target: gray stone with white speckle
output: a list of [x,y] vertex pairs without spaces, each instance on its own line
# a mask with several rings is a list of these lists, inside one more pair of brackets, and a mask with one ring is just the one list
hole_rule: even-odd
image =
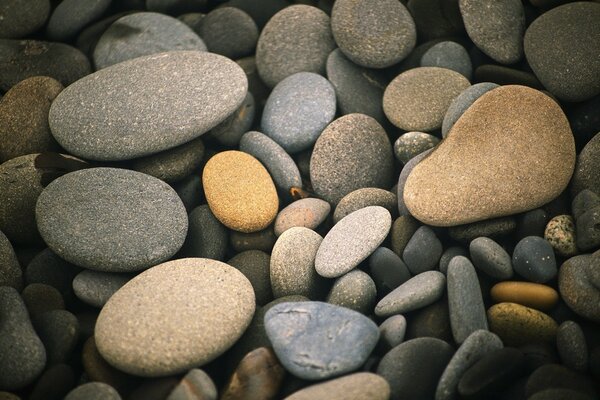
[[426,133],[413,131],[405,133],[398,137],[394,144],[394,152],[397,160],[406,165],[411,159],[427,150],[434,148],[440,141],[436,136]]
[[73,281],[73,290],[76,296],[82,301],[87,304],[100,308],[104,305],[113,294],[133,277],[127,274],[112,273],[89,270],[84,270],[77,275]]
[[360,188],[344,196],[336,206],[333,216],[333,220],[334,224],[338,222],[343,218],[353,212],[368,206],[380,206],[386,208],[392,215],[396,214],[397,202],[397,198],[395,194],[386,190],[378,188]]
[[353,270],[336,279],[327,297],[327,302],[354,310],[366,315],[371,315],[376,299],[377,293],[375,284],[372,278],[366,273],[360,270]]
[[401,285],[379,301],[375,309],[375,314],[380,317],[387,317],[396,314],[400,314],[421,308],[433,303],[442,297],[444,292],[446,281],[445,276],[438,271],[427,271],[413,277]]
[[238,8],[226,6],[212,10],[203,18],[197,32],[206,44],[208,51],[225,56],[234,60],[252,54],[258,40],[259,32],[255,22],[247,13]]
[[454,124],[467,109],[480,97],[487,92],[500,86],[490,82],[483,82],[472,85],[464,90],[452,101],[445,114],[442,125],[442,136],[446,137]]
[[512,262],[514,270],[522,277],[530,281],[538,283],[544,283],[554,278],[557,274],[557,266],[554,251],[550,243],[541,237],[535,236],[530,236],[524,238],[518,242],[513,251]]

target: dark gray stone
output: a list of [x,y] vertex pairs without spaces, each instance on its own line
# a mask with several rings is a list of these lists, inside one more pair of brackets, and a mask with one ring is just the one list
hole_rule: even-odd
[[259,250],[249,250],[239,253],[229,260],[227,263],[242,272],[248,278],[254,289],[257,305],[262,306],[273,300],[273,293],[271,288],[270,267],[271,258],[269,254]]
[[144,269],[168,259],[177,252],[184,242],[188,226],[188,221],[184,206],[174,190],[164,182],[144,174],[128,170],[108,168],[93,168],[64,175],[45,188],[38,200],[36,208],[36,217],[40,233],[49,247],[61,257],[75,264],[91,269],[110,272],[129,272]]
[[334,224],[338,223],[341,219],[355,211],[368,206],[380,206],[386,208],[392,215],[396,214],[397,206],[397,198],[395,194],[387,190],[376,188],[361,188],[349,193],[340,200],[335,209],[333,216],[333,222]]
[[54,287],[44,284],[38,283],[34,283],[26,286],[21,295],[29,313],[32,318],[53,310],[63,310],[65,307],[64,299],[59,291]]
[[121,400],[121,397],[113,387],[105,383],[99,382],[90,382],[81,385],[70,391],[64,399],[65,400]]
[[51,310],[33,318],[33,325],[43,344],[46,350],[47,360],[48,365],[58,364],[68,362],[79,339],[79,324],[77,318],[71,312],[64,310]]
[[84,28],[78,36],[76,42],[76,47],[89,57],[92,60],[94,49],[100,38],[109,27],[117,20],[126,15],[127,15],[137,12],[133,10],[129,10],[110,15]]
[[597,195],[600,195],[600,178],[597,173],[598,169],[600,166],[600,131],[594,135],[594,136],[585,146],[578,155],[574,172],[571,183],[571,193],[574,197],[584,190],[589,189]]
[[360,270],[353,270],[336,279],[327,297],[328,303],[344,307],[361,313],[367,315],[371,315],[377,296],[377,292],[375,284],[372,278],[366,273]]
[[184,205],[188,213],[201,204],[204,199],[201,179],[200,175],[192,174],[173,185],[176,191]]
[[510,255],[496,242],[489,238],[485,237],[479,237],[470,242],[469,249],[470,256],[474,266],[481,270],[491,277],[500,280],[508,280],[513,276],[513,272]]
[[426,271],[415,276],[398,287],[379,301],[375,308],[375,314],[380,317],[387,317],[396,314],[400,314],[422,308],[435,302],[441,298],[444,293],[446,284],[446,277],[438,271]]
[[[409,215],[404,215],[397,218],[393,223],[390,237],[391,245],[391,249],[399,256],[401,256],[408,242],[419,227],[420,223],[416,219]],[[393,191],[397,193],[397,190]]]
[[505,237],[513,233],[516,228],[516,218],[511,216],[490,219],[472,223],[450,227],[447,232],[451,238],[461,243],[468,244],[478,237],[488,237],[494,239]]
[[290,2],[286,0],[262,0],[260,3],[253,0],[231,0],[225,3],[231,7],[235,7],[244,11],[250,15],[261,30],[269,20],[278,12],[284,8],[289,6]]
[[187,257],[193,257],[208,258],[222,261],[225,257],[229,236],[227,228],[219,222],[210,209],[208,205],[204,204],[193,209],[188,217],[189,223],[187,235],[185,242],[181,250],[181,255]]
[[78,298],[85,303],[95,307],[101,308],[115,292],[119,289],[133,277],[127,274],[123,274],[88,270],[84,270],[77,275],[73,280],[73,291]]
[[546,389],[536,393],[527,399],[530,400],[593,400],[593,398],[587,395],[576,390],[569,389],[555,388]]
[[520,240],[528,236],[535,236],[544,237],[545,227],[550,219],[546,211],[541,208],[539,208],[527,212],[519,216],[517,220],[517,229],[515,233],[516,239]]
[[600,322],[600,286],[595,286],[592,280],[594,276],[592,269],[598,269],[597,261],[594,263],[594,256],[586,254],[573,257],[564,262],[559,270],[558,283],[559,290],[561,297],[571,310],[579,315],[596,322]]
[[21,38],[33,33],[40,29],[46,21],[49,15],[51,6],[49,0],[4,0],[0,6],[0,15],[4,16],[0,24],[0,38]]
[[272,225],[271,225],[263,230],[251,233],[244,233],[233,230],[229,230],[231,244],[235,252],[241,252],[247,250],[261,250],[270,253],[277,239],[274,233]]
[[600,197],[593,191],[589,189],[583,189],[575,196],[572,202],[572,212],[573,218],[577,219],[587,211],[600,205]]
[[413,16],[417,29],[417,35],[420,42],[429,41],[439,38],[446,38],[459,35],[464,33],[464,25],[459,10],[458,1],[434,0],[408,0],[407,6]]
[[4,233],[0,232],[0,286],[9,286],[14,288],[19,291],[23,288],[23,273],[20,265],[12,245]]
[[405,317],[401,315],[393,315],[385,320],[379,325],[380,335],[380,342],[384,344],[385,348],[389,351],[391,348],[395,347],[403,342],[406,334],[407,322]]
[[436,67],[447,68],[458,72],[471,81],[472,69],[471,60],[468,53],[462,45],[452,41],[445,41],[436,44],[426,51],[421,58],[420,66],[425,67]]
[[222,7],[211,11],[203,18],[200,28],[196,31],[204,41],[208,50],[214,53],[223,55],[232,59],[237,59],[252,54],[256,46],[258,40],[259,32],[256,24],[252,18],[245,12],[236,7]]
[[597,398],[597,393],[592,382],[588,376],[578,373],[558,364],[546,364],[537,369],[529,377],[525,389],[525,393],[528,399],[535,394],[551,388],[556,389],[569,389],[589,396],[592,398]]
[[554,278],[557,274],[557,268],[556,261],[553,249],[549,242],[544,239],[537,236],[531,236],[525,238],[518,242],[514,249],[512,258],[513,268],[519,275],[528,280],[538,283],[544,283]]
[[496,84],[488,82],[483,82],[472,85],[463,91],[452,101],[445,114],[442,125],[442,135],[445,139],[454,124],[467,109],[480,97],[487,92],[500,86]]
[[46,30],[46,34],[51,40],[62,41],[66,41],[70,39],[88,24],[101,17],[111,4],[112,0],[95,0],[83,2],[76,0],[64,0],[59,3],[50,16]]
[[410,271],[414,275],[435,269],[439,261],[443,251],[442,243],[438,238],[433,230],[427,226],[421,226],[413,235],[407,244],[403,252],[402,258]]
[[385,247],[378,247],[369,258],[370,273],[376,285],[379,297],[383,297],[411,278],[410,272],[405,264],[397,254],[391,250]]
[[600,206],[594,207],[579,216],[576,221],[576,238],[577,248],[582,251],[586,251],[595,250],[600,247]]
[[68,296],[72,291],[72,282],[79,271],[79,268],[56,255],[51,249],[47,248],[40,252],[30,261],[25,270],[25,280],[26,284],[39,283],[45,284],[54,287],[64,296]]
[[145,6],[149,11],[160,12],[160,13],[177,15],[190,12],[202,11],[206,9],[207,4],[207,0],[145,0]]
[[62,91],[52,104],[49,119],[51,130],[60,145],[72,153],[80,155],[85,158],[101,160],[124,160],[151,154],[177,146],[201,135],[225,119],[242,103],[247,91],[247,80],[243,71],[238,65],[224,57],[210,53],[193,51],[175,51],[137,58],[103,69],[81,80]]
[[557,334],[557,347],[560,358],[565,366],[573,370],[583,372],[587,371],[588,367],[588,349],[584,333],[580,325],[573,321],[565,321],[558,327]]
[[424,152],[435,147],[440,141],[436,136],[422,132],[413,132],[415,131],[402,134],[394,143],[394,153],[397,160],[406,165],[411,159]]
[[429,149],[431,150],[426,150],[420,154],[411,158],[404,166],[401,171],[398,179],[397,188],[398,207],[400,216],[411,216],[409,211],[405,204],[404,199],[404,188],[408,177],[416,165],[428,155],[433,150]]
[[251,126],[253,125],[256,112],[256,106],[254,96],[252,92],[248,91],[241,105],[230,115],[226,119],[210,130],[208,134],[216,139],[220,143],[226,146],[238,146],[243,135],[250,130]]
[[410,317],[411,319],[407,327],[407,339],[426,337],[437,338],[450,344],[454,344],[450,324],[448,306],[446,297],[441,300],[414,312]]
[[68,392],[75,386],[75,373],[72,367],[66,364],[57,364],[46,369],[33,386],[31,393],[28,398],[30,400],[62,400]]
[[378,326],[365,316],[353,310],[321,302],[280,303],[268,310],[264,318],[266,331],[277,357],[285,368],[294,375],[303,379],[316,380],[329,378],[341,375],[357,370],[366,360],[377,343],[379,336]]
[[468,257],[469,253],[464,247],[458,246],[453,246],[445,249],[440,258],[439,265],[439,271],[446,275],[450,261],[457,256],[463,256]]
[[271,93],[264,108],[261,123],[261,127],[264,133],[275,141],[289,153],[295,153],[306,149],[313,145],[323,130],[334,119],[336,108],[336,100],[335,89],[327,79],[315,73],[309,72],[300,72],[295,74],[288,76],[277,84]]
[[[175,18],[162,14],[150,12],[140,12],[124,16],[117,20],[103,33],[95,47],[93,55],[94,63],[97,70],[105,68],[118,63],[138,57],[169,51],[183,50],[206,51],[206,46],[200,37],[189,27]],[[169,78],[174,77],[169,72]]]

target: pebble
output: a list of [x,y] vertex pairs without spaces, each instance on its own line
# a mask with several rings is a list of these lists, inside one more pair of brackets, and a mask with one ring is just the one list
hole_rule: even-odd
[[257,159],[246,153],[232,150],[221,152],[211,158],[204,168],[202,178],[206,198],[211,210],[217,219],[230,229],[246,233],[256,232],[264,229],[272,223],[278,213],[279,201],[275,186],[268,172]]
[[377,374],[386,379],[390,385],[391,391],[390,399],[430,399],[434,398],[437,383],[455,351],[447,342],[431,337],[426,337],[409,340],[395,347],[383,356],[377,368]]
[[58,146],[51,134],[48,124],[48,112],[52,101],[63,89],[62,84],[53,78],[47,77],[31,77],[20,82],[11,88],[4,96],[0,102],[0,140],[4,144],[0,149],[0,164],[13,158],[29,154],[58,150]]
[[3,361],[0,365],[0,390],[16,390],[21,389],[33,382],[42,372],[46,364],[46,353],[43,345],[32,325],[25,304],[17,291],[10,287],[0,287],[0,313],[3,317],[0,321],[0,357]]
[[65,87],[91,73],[92,69],[88,58],[79,50],[69,45],[61,43],[32,40],[22,40],[0,39],[0,59],[12,61],[0,64],[0,90],[6,92],[17,83],[25,79],[36,76],[47,76],[59,81]]
[[585,318],[596,322],[600,322],[600,288],[592,283],[592,268],[599,268],[593,262],[592,255],[582,255],[573,257],[564,262],[559,269],[558,282],[559,291],[561,298],[567,305],[572,310],[577,314]]
[[442,244],[433,230],[427,226],[420,226],[415,232],[407,244],[403,252],[402,257],[408,268],[414,276],[423,272],[432,270],[437,266],[443,251]]
[[592,381],[586,376],[571,370],[561,365],[555,364],[548,364],[536,369],[529,377],[525,389],[525,394],[528,399],[534,395],[550,388],[559,389],[567,389],[589,396],[589,398],[597,398],[597,392]]
[[235,252],[239,252],[247,250],[261,250],[267,252],[271,251],[277,239],[274,233],[272,225],[260,231],[251,233],[244,233],[233,230],[230,231],[230,242]]
[[274,232],[276,236],[280,236],[285,231],[293,227],[303,227],[314,230],[323,223],[330,213],[331,207],[329,203],[323,200],[315,198],[307,198],[294,201],[280,211],[277,216],[274,223]]
[[384,296],[392,291],[411,278],[411,274],[408,268],[399,256],[393,251],[385,247],[378,247],[369,258],[369,262],[370,274],[374,281],[377,288],[377,292],[379,296]]
[[[404,188],[404,201],[413,216],[425,223],[436,226],[452,226],[499,217],[533,209],[550,201],[563,191],[568,183],[574,167],[575,155],[574,140],[567,120],[557,103],[541,92],[522,86],[510,85],[498,88],[484,94],[463,115],[454,125],[452,132],[432,153],[412,170]],[[515,128],[508,131],[504,128],[508,123]],[[515,184],[527,181],[527,185]],[[473,203],[473,197],[481,200]],[[479,115],[487,115],[484,120]]]
[[[586,189],[592,191],[597,196],[600,191],[600,179],[596,173],[597,169],[600,164],[600,134],[595,134],[585,145],[577,157],[577,161],[572,179],[571,193],[574,197]],[[574,213],[574,217],[578,219],[578,215]],[[597,203],[597,199],[593,202]],[[591,208],[590,204],[587,208]]]
[[342,198],[336,206],[333,215],[333,223],[335,224],[345,217],[353,212],[368,206],[380,206],[388,210],[392,215],[396,214],[397,204],[397,198],[395,194],[386,190],[378,188],[362,188],[351,192]]
[[493,286],[490,293],[493,300],[498,303],[506,302],[515,303],[542,311],[549,311],[556,305],[559,299],[558,292],[552,287],[536,283],[520,281],[504,281],[498,283]]
[[167,397],[166,400],[217,400],[218,391],[213,381],[207,373],[200,369],[194,368],[189,371],[181,380],[180,382]]
[[331,12],[331,27],[334,39],[341,51],[352,61],[361,66],[369,68],[384,68],[394,65],[406,57],[415,47],[417,36],[415,23],[409,11],[404,5],[393,0],[384,0],[373,3],[363,3],[358,0],[340,0],[335,3]]
[[474,81],[481,82],[492,82],[501,85],[521,85],[530,87],[539,90],[544,90],[544,86],[539,81],[534,74],[529,72],[495,64],[483,64],[476,68],[474,74]]
[[573,196],[572,206],[571,206],[573,218],[577,219],[587,211],[600,205],[600,196],[593,191],[589,189],[583,189],[577,193],[577,195]]
[[52,40],[61,41],[67,41],[72,38],[82,29],[89,24],[103,15],[111,4],[111,0],[95,0],[82,3],[76,0],[64,0],[56,6],[49,18],[46,28],[46,36]]
[[404,130],[428,132],[438,129],[442,126],[443,119],[453,99],[470,85],[468,80],[459,73],[445,68],[433,67],[421,67],[408,70],[395,77],[385,89],[383,100],[383,107],[385,114],[394,125]]
[[573,4],[565,4],[555,8],[543,14],[528,26],[524,39],[525,54],[529,64],[537,77],[550,92],[562,100],[573,102],[581,101],[589,99],[600,93],[600,83],[597,78],[600,73],[600,60],[593,56],[600,40],[600,27],[596,22],[600,17],[600,5],[593,3],[580,2]]
[[296,4],[285,8],[275,14],[262,29],[258,41],[256,51],[256,64],[258,72],[261,78],[269,87],[273,87],[285,78],[298,72],[313,72],[323,75],[325,71],[325,66],[328,55],[336,47],[331,31],[329,16],[321,10],[315,7],[302,4]]
[[146,0],[145,5],[148,10],[168,14],[173,14],[177,15],[185,13],[194,12],[201,10],[206,8],[207,4],[206,0]]
[[260,250],[247,250],[237,254],[226,263],[234,267],[244,274],[253,286],[257,305],[262,306],[273,300],[273,295],[271,287],[270,269],[271,259],[270,255]]
[[51,286],[39,283],[34,283],[26,286],[21,295],[31,317],[35,317],[53,310],[64,310],[65,306],[64,299],[58,290]]
[[217,219],[212,212],[206,203],[193,209],[188,215],[189,225],[186,239],[181,249],[181,255],[188,257],[194,257],[207,258],[221,261],[224,260],[226,254],[229,236],[228,231]]
[[[63,399],[66,395],[75,385],[75,374],[73,368],[66,364],[56,364],[56,365],[48,367],[42,374],[34,385],[28,398],[31,400],[56,400]],[[7,398],[3,398],[3,400],[12,400],[8,396]],[[17,400],[21,398],[16,397]]]
[[513,64],[520,60],[523,54],[523,38],[525,31],[525,12],[522,3],[518,0],[514,0],[498,3],[491,0],[482,1],[466,0],[459,0],[460,11],[468,36],[481,51],[496,61],[503,64]]
[[255,48],[259,36],[259,32],[256,24],[250,15],[236,7],[222,7],[209,12],[202,20],[199,29],[196,30],[205,43],[208,50],[213,53],[220,54],[234,60],[252,54]]
[[0,24],[0,38],[18,38],[25,37],[39,30],[44,25],[48,18],[51,6],[49,0],[11,0],[4,1],[0,9],[0,12],[4,17]]
[[391,217],[389,211],[379,206],[368,206],[350,214],[335,224],[324,238],[317,251],[314,265],[318,274],[327,278],[336,278],[353,269],[370,255],[384,240],[387,236],[391,227]]
[[216,138],[218,142],[226,146],[238,146],[243,135],[250,130],[255,118],[256,110],[256,102],[253,94],[249,91],[248,91],[241,105],[228,117],[208,132],[208,135]]
[[385,123],[385,117],[383,111],[382,100],[384,91],[386,84],[384,77],[378,71],[358,66],[347,58],[339,48],[332,51],[327,58],[326,69],[326,74],[328,79],[335,89],[338,107],[342,115],[357,113],[365,114],[375,119],[381,124]]
[[371,313],[375,304],[377,295],[376,285],[371,277],[366,273],[360,270],[353,270],[336,279],[327,297],[328,303],[344,307],[361,313],[367,315]]
[[65,400],[121,400],[121,397],[117,391],[111,386],[101,382],[89,382],[81,385],[70,391],[64,399]]
[[551,388],[536,393],[527,399],[530,400],[592,400],[592,398],[582,393],[575,390],[567,389],[555,388]]
[[64,310],[51,310],[33,317],[33,325],[46,350],[47,365],[54,365],[68,362],[71,358],[73,352],[79,340],[80,333],[78,320],[71,312]]
[[325,200],[333,204],[337,203],[347,194],[357,189],[368,187],[389,188],[392,183],[393,175],[393,155],[392,147],[386,132],[376,120],[364,114],[348,114],[335,120],[327,126],[316,141],[310,161],[310,180],[316,193]]
[[132,376],[116,369],[107,362],[100,354],[97,349],[94,336],[90,336],[84,343],[81,356],[81,360],[84,371],[91,380],[108,384],[116,389],[120,391],[130,390],[134,384],[132,380]]
[[545,228],[550,219],[546,211],[541,208],[538,208],[533,210],[525,212],[525,213],[519,216],[517,222],[516,239],[520,241],[522,239],[528,236],[535,236],[544,237]]
[[471,241],[472,241],[479,237],[488,237],[495,240],[503,239],[513,234],[517,227],[517,223],[514,216],[508,216],[474,222],[456,226],[449,227],[448,234],[453,240],[469,245]]
[[494,89],[499,87],[499,85],[491,82],[481,82],[468,87],[452,100],[444,116],[442,124],[442,135],[444,138],[448,136],[449,132],[456,122],[473,103],[484,94]]
[[59,256],[76,265],[100,271],[113,272],[130,272],[148,268],[168,259],[180,249],[184,242],[188,226],[186,210],[175,191],[165,183],[148,175],[128,170],[111,168],[92,168],[67,174],[53,181],[39,196],[36,207],[36,218],[39,230],[46,243]]
[[273,248],[270,265],[270,279],[274,297],[276,298],[293,295],[301,295],[311,299],[320,298],[325,290],[325,282],[315,269],[315,259],[323,239],[319,234],[305,227],[292,227],[281,234],[277,240]]
[[453,355],[441,376],[437,385],[435,396],[435,400],[451,400],[457,397],[459,383],[463,375],[476,363],[488,354],[496,350],[503,348],[503,343],[497,335],[486,330],[479,329],[472,332],[462,343]]
[[4,233],[0,232],[0,287],[5,286],[9,286],[19,291],[23,288],[23,272],[12,245]]
[[360,400],[388,400],[390,395],[390,388],[388,382],[378,375],[368,372],[360,372],[351,374],[319,384],[313,385],[298,391],[285,398],[285,400],[312,400],[316,399],[343,400],[347,399]]
[[469,253],[474,266],[481,270],[491,277],[503,281],[512,278],[513,274],[513,270],[510,256],[498,243],[487,237],[479,237],[470,242],[469,249]]
[[[52,133],[61,146],[71,153],[85,158],[97,160],[126,160],[159,152],[192,140],[220,123],[242,103],[247,91],[247,80],[242,69],[230,59],[210,53],[194,51],[171,51],[137,58],[105,68],[78,81],[60,93],[50,108],[49,120]],[[128,91],[118,89],[123,85],[127,85]],[[176,72],[177,79],[172,78]]]
[[552,218],[545,227],[544,238],[553,248],[558,255],[565,257],[571,257],[577,254],[576,238],[575,231],[575,223],[573,217],[569,215],[560,215]]
[[301,188],[303,185],[299,169],[294,161],[288,153],[275,141],[263,133],[255,131],[250,131],[243,135],[239,143],[239,149],[251,155],[263,163],[269,172],[277,188],[287,193],[294,188]]
[[408,2],[408,8],[415,21],[417,28],[417,34],[420,41],[430,40],[447,37],[455,36],[464,32],[464,25],[458,7],[458,2],[449,4],[438,0],[421,0],[417,1],[413,0]]
[[446,298],[442,298],[441,300],[436,302],[417,311],[412,315],[412,321],[407,327],[407,338],[410,339],[425,337],[431,337],[439,339],[449,343],[453,343],[452,333],[449,318],[448,303]]
[[406,165],[411,159],[426,151],[435,147],[440,141],[436,136],[422,132],[408,132],[401,135],[394,143],[394,153],[397,160]]
[[[407,244],[419,227],[419,223],[414,218],[409,215],[402,215],[393,222],[391,233],[391,249],[399,256],[401,256]],[[400,197],[399,202],[400,204]]]
[[228,0],[227,5],[241,9],[250,15],[256,23],[258,27],[262,30],[266,24],[276,13],[289,6],[289,2],[285,0],[264,0],[259,3],[246,0]]
[[576,223],[576,230],[575,234],[576,240],[576,245],[579,250],[584,251],[597,250],[600,246],[600,206],[596,206],[587,211],[577,218]]
[[59,257],[51,249],[46,248],[34,256],[27,266],[24,272],[25,281],[27,284],[38,283],[42,283],[54,287],[66,298],[72,291],[72,282],[79,271],[79,268]]
[[335,89],[329,81],[316,73],[310,72],[299,72],[288,76],[279,82],[274,88],[268,98],[262,114],[261,127],[264,133],[275,141],[288,153],[296,153],[312,146],[328,124],[334,119],[336,111],[336,100]]
[[402,315],[397,314],[387,318],[379,325],[380,335],[380,342],[383,343],[387,351],[395,347],[403,342],[406,334],[407,324],[406,318]]
[[489,308],[487,312],[488,323],[491,331],[499,336],[505,345],[510,346],[517,346],[532,343],[550,343],[555,341],[556,333],[558,326],[556,322],[548,315],[534,309],[530,308],[514,303],[498,303]]
[[588,367],[588,349],[584,333],[580,325],[573,321],[565,321],[559,325],[556,338],[557,340],[557,349],[561,360],[565,366],[573,370],[583,372],[587,371]]
[[525,238],[518,242],[514,249],[512,259],[513,267],[518,274],[527,280],[538,283],[545,283],[554,278],[557,274],[557,268],[556,261],[553,249],[550,243],[545,239],[535,236],[531,236]]
[[424,53],[421,58],[420,65],[422,67],[435,67],[446,68],[457,72],[464,76],[466,79],[471,80],[472,70],[472,64],[468,53],[462,45],[452,41],[444,41],[434,45],[426,51]]
[[469,257],[469,253],[464,247],[458,246],[451,246],[444,250],[440,258],[439,265],[439,270],[446,276],[448,268],[450,262],[454,257],[459,256]]
[[378,326],[365,316],[353,310],[321,302],[288,302],[273,306],[265,315],[265,326],[268,337],[278,358],[287,371],[300,378],[310,380],[317,380],[335,377],[357,370],[364,363],[379,339]]
[[131,276],[127,274],[123,274],[85,270],[76,275],[73,281],[73,291],[78,298],[85,303],[95,307],[102,308],[112,295],[130,280]]
[[206,200],[200,195],[199,197],[198,193],[202,194],[203,192],[201,179],[200,175],[192,174],[178,182],[174,183],[173,186],[184,205],[188,213],[189,213],[195,208],[201,205],[201,203]]
[[395,289],[380,300],[375,307],[375,314],[380,317],[388,317],[395,314],[401,314],[418,309],[431,304],[440,299],[444,293],[445,289],[446,279],[444,275],[438,271],[428,271],[419,274],[413,277]]
[[199,258],[189,258],[164,263],[147,270],[134,278],[113,295],[102,309],[96,323],[95,337],[99,352],[110,364],[127,373],[147,377],[155,377],[171,375],[206,364],[231,347],[239,338],[249,325],[255,310],[255,298],[252,286],[246,277],[233,267],[218,261]]

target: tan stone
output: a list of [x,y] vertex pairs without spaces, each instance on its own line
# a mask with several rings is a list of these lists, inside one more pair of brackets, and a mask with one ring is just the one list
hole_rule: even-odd
[[390,387],[387,381],[380,376],[372,373],[364,372],[359,372],[307,387],[285,398],[285,400],[316,400],[320,399],[337,400],[387,400],[390,396]]
[[498,303],[505,302],[510,302],[540,310],[545,311],[549,310],[555,306],[559,297],[556,290],[549,286],[536,283],[520,281],[506,281],[498,283],[491,288],[491,296],[494,301]]
[[404,201],[411,214],[424,223],[436,226],[454,226],[522,212],[536,208],[554,199],[565,189],[573,173],[576,157],[574,139],[567,120],[559,105],[540,91],[523,86],[510,85],[499,87],[484,94],[467,110],[455,124],[444,141],[413,169],[406,182],[404,190]]
[[554,343],[558,325],[550,316],[537,310],[514,303],[505,302],[494,305],[488,309],[487,314],[490,331],[498,335],[506,346],[518,346],[533,343]]
[[205,193],[208,204],[215,217],[226,226],[234,230],[247,233],[259,231],[267,227],[275,218],[278,212],[279,202],[275,186],[271,177],[268,172],[260,162],[249,154],[238,151],[226,151],[217,154],[208,161],[203,172],[202,179]]

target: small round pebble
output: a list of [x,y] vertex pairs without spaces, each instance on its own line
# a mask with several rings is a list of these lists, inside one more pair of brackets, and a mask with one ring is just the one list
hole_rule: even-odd
[[269,254],[259,250],[247,250],[237,254],[226,263],[241,271],[252,284],[255,294],[257,305],[262,306],[273,300],[273,295],[271,287],[270,272],[270,268],[271,258]]
[[111,386],[105,383],[99,382],[89,382],[79,386],[68,393],[64,400],[121,400],[121,397],[117,391]]
[[111,0],[95,0],[82,3],[76,0],[63,0],[53,11],[49,18],[46,30],[47,37],[54,41],[68,41],[83,28],[95,20],[101,17],[111,4]]
[[64,299],[59,291],[55,287],[40,283],[32,283],[25,287],[21,294],[30,316],[35,317],[53,310],[63,310],[65,307]]
[[300,390],[285,398],[285,400],[313,400],[317,399],[342,400],[348,399],[359,400],[388,400],[390,395],[390,390],[389,385],[386,380],[379,375],[367,372],[359,372],[308,387]]
[[524,213],[518,217],[515,235],[517,240],[520,240],[528,236],[538,236],[543,237],[546,225],[550,218],[549,217],[546,211],[541,208],[538,208]]
[[204,204],[193,209],[188,215],[189,223],[187,236],[181,250],[181,254],[187,257],[193,257],[208,258],[222,261],[226,254],[229,236],[227,228],[217,220],[211,211],[208,205]]
[[328,217],[331,207],[329,203],[323,200],[315,198],[308,198],[295,201],[291,203],[279,212],[275,220],[274,227],[275,236],[279,236],[288,229],[295,227],[303,227],[314,230]]
[[438,271],[426,271],[415,276],[404,283],[385,296],[375,307],[375,314],[380,317],[387,317],[396,314],[400,314],[418,309],[433,303],[441,298],[444,293],[446,284],[446,277]]
[[558,327],[556,339],[557,339],[557,347],[560,358],[564,365],[573,370],[583,372],[587,371],[588,367],[588,348],[584,334],[584,333],[580,325],[573,321],[565,321]]
[[468,53],[462,45],[452,41],[445,41],[436,44],[430,48],[421,56],[420,67],[437,67],[446,68],[457,72],[463,75],[466,79],[471,80],[472,68],[471,60]]
[[421,226],[415,232],[407,244],[402,254],[402,258],[413,275],[434,269],[437,265],[443,252],[442,244],[433,230],[427,226]]
[[506,302],[515,303],[528,307],[543,311],[549,311],[556,305],[559,299],[558,292],[552,287],[536,283],[520,281],[504,281],[496,284],[492,287],[490,293],[493,300],[498,303]]
[[379,296],[384,296],[401,285],[411,278],[411,274],[407,267],[400,257],[393,251],[385,247],[379,247],[373,252],[369,258],[369,263],[370,273],[376,285]]
[[555,341],[556,333],[558,325],[551,317],[544,313],[515,303],[505,303],[497,304],[488,309],[487,314],[490,330],[499,336],[505,345],[510,346],[517,346],[532,343],[550,343]]
[[372,278],[366,273],[360,270],[353,270],[336,279],[327,297],[328,303],[344,307],[361,313],[367,315],[371,313],[376,300],[377,292],[375,284]]
[[479,237],[470,242],[469,249],[469,253],[474,266],[481,270],[491,277],[500,280],[508,280],[513,276],[513,272],[510,255],[496,242],[489,238],[485,237]]
[[490,82],[483,82],[472,85],[465,89],[457,96],[451,102],[444,116],[442,126],[442,136],[445,138],[449,133],[453,125],[468,108],[480,97],[487,92],[500,86]]
[[385,344],[387,350],[388,350],[402,343],[404,340],[406,332],[407,324],[406,318],[402,315],[397,314],[389,317],[382,322],[379,327],[380,333],[380,341]]
[[336,206],[333,216],[333,223],[335,224],[341,220],[341,219],[355,211],[368,206],[380,206],[386,208],[391,214],[395,214],[397,207],[397,198],[395,194],[387,190],[376,188],[362,188],[351,192],[342,198]]
[[553,248],[547,240],[536,236],[529,236],[518,242],[513,252],[512,261],[514,269],[517,273],[526,279],[538,283],[546,283],[557,275],[557,267]]
[[544,239],[549,242],[557,254],[564,257],[571,257],[576,255],[577,251],[575,231],[575,223],[572,216],[568,215],[560,215],[552,218],[546,226],[544,234]]
[[394,152],[396,159],[404,164],[408,163],[409,160],[427,150],[434,148],[440,141],[436,136],[422,132],[413,132],[415,131],[402,134],[394,143]]
[[77,275],[73,281],[73,291],[78,298],[85,303],[96,307],[101,308],[115,292],[127,283],[131,279],[130,275],[114,273],[94,271],[90,270],[84,270]]

